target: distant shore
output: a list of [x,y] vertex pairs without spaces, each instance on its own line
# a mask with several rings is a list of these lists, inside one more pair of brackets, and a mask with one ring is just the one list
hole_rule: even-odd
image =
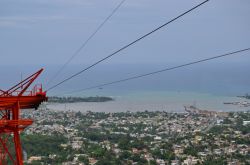
[[[143,92],[119,95],[114,95],[109,93],[110,98],[112,98],[112,101],[106,101],[102,102],[95,100],[92,102],[49,102],[48,108],[59,111],[67,111],[69,110],[79,112],[77,111],[85,112],[89,111],[96,112],[122,112],[130,111],[132,112],[149,110],[147,111],[155,111],[178,112],[184,112],[184,105],[192,105],[194,104],[201,109],[209,110],[214,111],[221,112],[244,111],[250,110],[250,107],[238,106],[229,105],[223,103],[228,102],[241,102],[245,100],[245,99],[237,97],[225,96],[220,96],[216,95],[199,93],[189,92],[159,92]],[[83,95],[79,97],[84,97]]]
[[248,99],[250,99],[250,95],[246,94],[245,96],[236,96],[238,97]]
[[48,102],[53,103],[72,103],[87,102],[103,102],[114,101],[114,99],[110,97],[101,96],[89,97],[61,97],[53,96],[48,98]]

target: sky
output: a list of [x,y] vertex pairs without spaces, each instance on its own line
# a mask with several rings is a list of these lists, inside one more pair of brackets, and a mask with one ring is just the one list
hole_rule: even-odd
[[[46,83],[52,78],[55,73],[72,55],[91,34],[95,29],[111,12],[118,4],[120,0],[4,0],[0,0],[0,53],[1,57],[0,74],[0,84],[3,89],[20,80],[20,73],[28,75],[42,67],[46,69],[39,81]],[[250,0],[211,0],[201,7],[122,52],[109,60],[104,62],[88,72],[62,86],[59,90],[68,89],[75,89],[75,87],[87,86],[94,83],[110,81],[129,76],[180,64],[229,52],[250,47]],[[126,0],[124,4],[77,56],[55,81],[56,82],[108,55],[116,50],[194,6],[203,1],[199,0]],[[249,89],[249,75],[250,51],[242,54],[198,65],[194,68],[204,73],[210,70],[208,74],[210,82],[223,75],[227,76],[220,83],[226,82],[237,85],[241,92]],[[171,80],[176,80],[188,73],[192,80],[202,73],[192,74],[187,69],[177,75]],[[168,81],[165,74],[156,77],[157,81],[146,86],[154,86],[158,82],[164,79],[163,84]],[[220,74],[210,77],[218,68]]]

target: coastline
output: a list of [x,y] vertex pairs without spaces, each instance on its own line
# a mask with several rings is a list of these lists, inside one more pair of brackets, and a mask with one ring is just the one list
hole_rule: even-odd
[[58,111],[76,111],[85,112],[89,111],[96,112],[124,112],[129,111],[133,112],[140,111],[155,111],[178,112],[184,112],[184,105],[192,105],[194,104],[201,109],[221,112],[238,111],[245,111],[250,110],[250,107],[243,107],[231,105],[227,105],[223,104],[224,102],[243,101],[247,99],[237,97],[237,96],[233,97],[229,96],[221,96],[201,93],[185,92],[142,92],[140,93],[135,93],[127,95],[119,96],[112,96],[114,99],[114,101],[108,102],[90,102],[68,103],[51,103],[47,104],[47,107],[53,110]]

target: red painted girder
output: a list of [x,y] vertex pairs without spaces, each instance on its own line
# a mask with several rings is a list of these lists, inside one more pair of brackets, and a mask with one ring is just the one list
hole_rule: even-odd
[[19,101],[20,109],[30,109],[37,108],[40,104],[41,102],[46,101],[47,101],[47,97],[44,95],[38,95],[34,96],[19,96],[5,97],[0,97],[0,110],[3,109],[1,110],[7,109],[14,106],[17,101]]

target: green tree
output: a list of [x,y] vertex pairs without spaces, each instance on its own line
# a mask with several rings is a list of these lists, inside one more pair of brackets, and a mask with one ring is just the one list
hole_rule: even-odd
[[79,161],[84,163],[85,165],[89,165],[89,161],[87,157],[83,156],[79,156],[78,159]]
[[196,148],[190,146],[184,149],[184,154],[195,156],[197,156],[198,152],[196,149]]

